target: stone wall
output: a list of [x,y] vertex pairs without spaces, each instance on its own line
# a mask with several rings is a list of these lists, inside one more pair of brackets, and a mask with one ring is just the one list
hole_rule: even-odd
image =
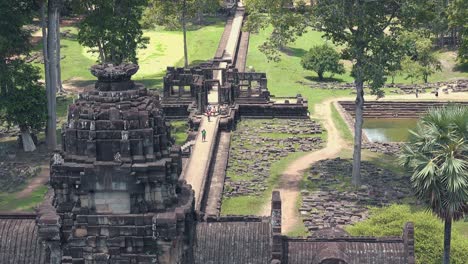
[[[364,103],[364,110],[363,114],[364,118],[417,118],[424,114],[427,110],[433,107],[441,107],[445,106],[450,102],[442,101],[368,101]],[[355,112],[355,101],[339,101],[338,104],[349,114],[354,118]],[[468,102],[453,102],[459,104],[468,105]]]
[[[462,79],[460,80],[445,82],[438,82],[422,84],[387,84],[383,87],[388,88],[394,88],[396,89],[391,91],[392,93],[405,94],[414,94],[417,89],[419,93],[424,93],[427,88],[433,91],[441,88],[443,92],[468,92],[468,79]],[[314,89],[331,89],[342,90],[355,89],[355,83],[324,82],[310,83],[303,82],[301,83]],[[366,84],[364,88],[369,88]]]

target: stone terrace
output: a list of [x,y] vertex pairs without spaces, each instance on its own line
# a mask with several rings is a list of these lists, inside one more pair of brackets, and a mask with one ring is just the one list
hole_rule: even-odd
[[270,176],[270,170],[271,164],[295,152],[307,152],[312,151],[321,147],[323,142],[319,136],[322,132],[321,126],[314,121],[310,120],[245,120],[240,122],[237,130],[233,133],[224,191],[224,196],[229,197],[247,195],[259,195],[267,189],[267,180]]
[[402,177],[387,169],[380,168],[371,163],[363,161],[361,174],[363,185],[358,189],[354,189],[350,188],[352,164],[350,160],[337,158],[330,160],[324,160],[317,163],[314,167],[309,170],[306,182],[304,184],[305,189],[302,192],[302,204],[299,210],[303,218],[304,223],[309,231],[314,231],[336,225],[340,227],[360,221],[365,220],[368,216],[368,210],[369,206],[375,206],[379,207],[408,200],[411,196],[409,178]]

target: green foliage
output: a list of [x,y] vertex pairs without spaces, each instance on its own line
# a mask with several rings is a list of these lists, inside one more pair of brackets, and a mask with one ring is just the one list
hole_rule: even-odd
[[0,60],[6,60],[12,56],[24,53],[30,49],[28,40],[31,33],[23,28],[23,26],[31,22],[34,9],[37,8],[34,1],[31,0],[27,1],[22,1],[0,0]]
[[175,144],[181,146],[186,142],[188,136],[187,132],[189,128],[186,120],[174,120],[176,121],[171,121],[171,134],[175,140]]
[[458,57],[461,62],[468,62],[468,1],[464,0],[454,0],[450,2],[449,13],[449,23],[450,27],[454,29],[458,29],[459,35],[459,42]]
[[439,216],[444,220],[461,219],[468,210],[468,107],[460,105],[451,105],[444,108],[432,109],[424,116],[420,120],[416,131],[411,131],[412,135],[409,142],[404,146],[401,158],[403,164],[413,172],[411,179],[413,189],[417,198],[421,200]]
[[0,79],[0,95],[4,96],[11,88],[11,76],[9,76],[12,66],[10,65],[10,60],[17,56],[25,54],[29,52],[30,48],[29,39],[30,33],[23,26],[33,21],[32,20],[33,12],[36,7],[35,1],[22,1],[0,0]]
[[345,72],[344,65],[340,61],[340,54],[332,47],[326,44],[321,45],[317,45],[311,48],[303,57],[301,63],[304,69],[311,70],[315,71],[318,75],[319,80],[322,81],[325,72],[332,72],[332,78],[334,74],[344,74]]
[[[184,5],[183,0],[170,1],[166,0],[149,0],[149,6],[144,10],[142,18],[142,25],[146,28],[154,28],[157,26],[162,26],[169,30],[176,30],[181,29],[182,25],[181,22]],[[198,22],[202,22],[203,14],[214,14],[220,7],[220,0],[186,0],[185,3],[186,19],[189,20],[196,18]]]
[[90,52],[99,52],[99,61],[102,63],[108,63],[119,64],[123,62],[137,62],[136,52],[138,48],[145,48],[148,41],[144,36],[139,22],[144,8],[147,4],[147,0],[85,0],[79,2],[81,11],[85,16],[79,25],[78,39],[81,44],[90,48]]
[[8,65],[8,71],[1,73],[9,77],[9,92],[0,98],[0,104],[3,109],[3,114],[0,118],[0,120],[4,121],[9,125],[18,125],[23,130],[32,129],[30,130],[36,131],[40,130],[44,127],[47,116],[46,112],[47,110],[46,106],[47,104],[45,91],[42,86],[38,83],[39,75],[38,70],[34,67],[20,60],[13,60]]
[[[406,222],[413,222],[415,227],[415,243],[416,263],[423,264],[441,263],[442,259],[444,231],[443,224],[434,216],[428,212],[424,211],[413,211],[408,205],[393,205],[388,207],[371,210],[371,215],[369,219],[346,228],[351,235],[358,236],[401,236],[403,227]],[[456,231],[452,231],[451,263],[458,264],[465,264],[468,257],[468,241],[459,235]]]
[[403,63],[402,72],[406,74],[407,78],[414,79],[421,78],[426,84],[428,81],[428,77],[437,71],[441,71],[441,64],[437,58],[434,51],[433,52],[432,41],[426,36],[424,36],[424,32],[418,31],[410,32],[406,31],[401,34],[399,41],[406,52],[406,56]]

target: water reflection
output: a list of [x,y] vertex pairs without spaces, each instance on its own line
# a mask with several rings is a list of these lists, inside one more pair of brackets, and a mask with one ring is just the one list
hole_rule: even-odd
[[372,142],[404,142],[408,140],[409,134],[409,129],[414,130],[416,127],[417,119],[409,119],[387,118],[378,119],[376,118],[365,118],[364,121],[363,129],[368,138]]

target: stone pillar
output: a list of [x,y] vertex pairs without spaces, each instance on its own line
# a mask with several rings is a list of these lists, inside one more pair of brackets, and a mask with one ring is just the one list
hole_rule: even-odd
[[276,260],[275,264],[276,263],[281,263],[283,256],[283,238],[281,234],[281,230],[282,204],[280,195],[279,191],[273,191],[272,195],[271,208],[271,221],[273,241],[272,248],[272,260]]
[[51,199],[46,199],[42,205],[38,207],[38,215],[37,220],[38,232],[40,240],[47,246],[50,251],[50,264],[61,264],[62,262],[61,238],[60,234],[61,228],[61,219],[57,214],[55,208],[51,204]]
[[407,222],[404,227],[403,232],[403,238],[405,250],[405,254],[407,259],[407,263],[410,264],[415,264],[415,259],[414,238],[414,224],[411,222]]

